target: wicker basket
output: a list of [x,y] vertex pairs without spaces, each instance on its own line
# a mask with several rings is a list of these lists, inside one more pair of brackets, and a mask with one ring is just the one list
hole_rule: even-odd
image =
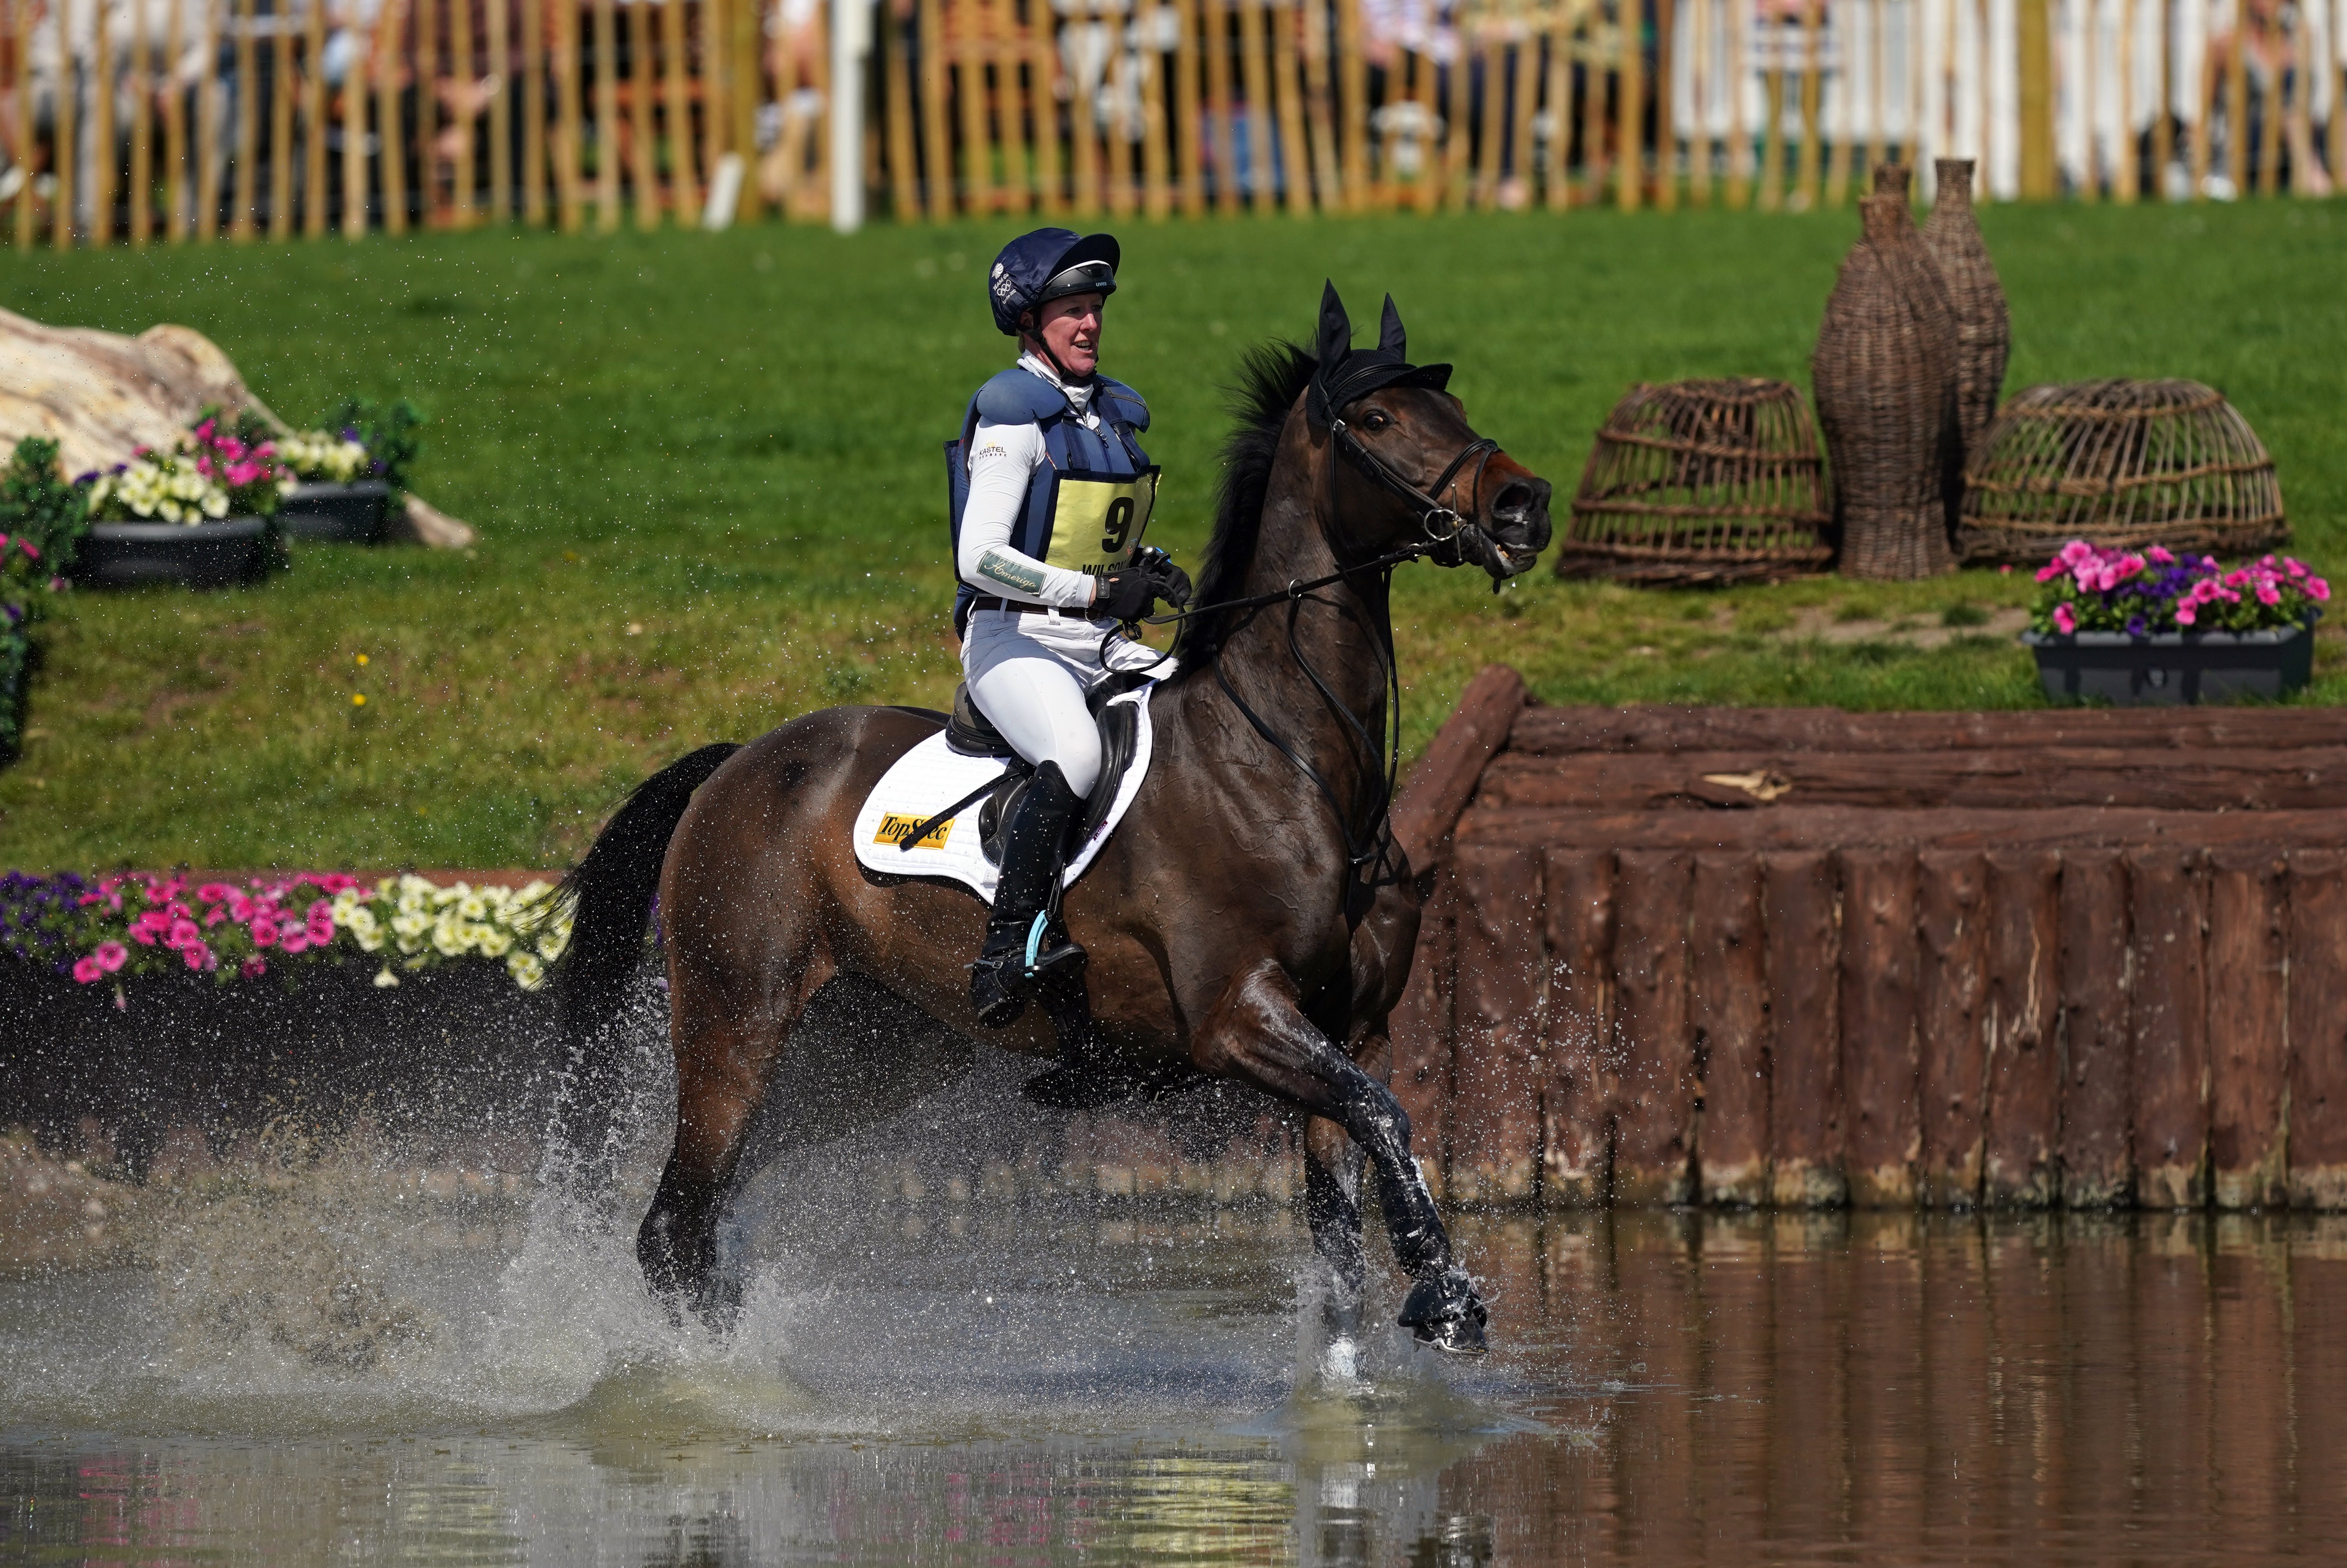
[[1775,580],[1825,569],[1832,558],[1822,534],[1830,522],[1816,432],[1799,391],[1784,382],[1746,378],[1635,386],[1617,404],[1600,430],[1572,507],[1572,521],[1554,567],[1561,577],[1595,577],[1656,586],[1695,586]]
[[2217,391],[2196,382],[2109,380],[2027,388],[2006,404],[1967,466],[1959,545],[1966,560],[2041,561],[2074,538],[2100,546],[2229,552],[2261,549],[2287,539],[2288,530],[2273,462],[2245,419]]
[[1959,422],[1964,455],[1975,453],[1995,414],[2011,348],[2008,303],[1976,220],[1972,200],[1973,159],[1935,159],[1936,197],[1921,235],[1946,282],[1956,319]]
[[1953,569],[1946,495],[1961,476],[1956,414],[1956,324],[1947,287],[1914,228],[1904,192],[1904,170],[1879,175],[1880,194],[1861,200],[1865,234],[1845,260],[1826,309],[1812,362],[1813,386],[1832,472],[1841,570],[1854,577],[1910,579]]

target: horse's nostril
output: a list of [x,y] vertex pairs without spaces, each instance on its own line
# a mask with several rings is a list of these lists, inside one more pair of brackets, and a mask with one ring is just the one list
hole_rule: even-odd
[[1507,483],[1494,498],[1491,509],[1496,518],[1520,518],[1538,509],[1543,498],[1540,492],[1546,487],[1535,482],[1517,480]]

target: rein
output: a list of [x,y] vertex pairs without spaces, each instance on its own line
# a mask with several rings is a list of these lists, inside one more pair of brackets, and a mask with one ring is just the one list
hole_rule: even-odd
[[[1460,564],[1460,539],[1470,527],[1461,514],[1440,498],[1451,491],[1462,467],[1476,463],[1470,495],[1479,488],[1485,466],[1500,449],[1497,440],[1481,436],[1461,448],[1428,490],[1422,492],[1364,446],[1340,416],[1332,421],[1330,493],[1333,497],[1333,457],[1337,450],[1380,486],[1419,509],[1420,538],[1395,550],[1314,579],[1290,582],[1286,589],[1143,618],[1147,625],[1177,624],[1201,614],[1235,610],[1253,612],[1285,600],[1289,606],[1286,638],[1291,656],[1331,713],[1343,721],[1357,753],[1369,759],[1362,774],[1376,782],[1368,832],[1357,837],[1351,818],[1328,779],[1276,731],[1235,690],[1222,665],[1226,639],[1217,641],[1213,661],[1217,683],[1253,728],[1315,784],[1339,825],[1350,870],[1366,871],[1368,886],[1382,886],[1393,868],[1390,810],[1399,774],[1400,698],[1390,616],[1383,629],[1372,625],[1356,603],[1319,599],[1317,590],[1374,572],[1389,586],[1395,568],[1425,556],[1447,565]],[[1387,738],[1383,778],[1372,773],[1378,748],[1366,723],[1347,706],[1306,657],[1297,639],[1301,608],[1306,601],[1327,604],[1352,619],[1368,635],[1381,665]],[[1337,552],[1323,520],[1322,540]]]

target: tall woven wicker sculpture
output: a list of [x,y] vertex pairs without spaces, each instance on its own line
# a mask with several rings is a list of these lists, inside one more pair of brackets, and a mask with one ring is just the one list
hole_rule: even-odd
[[1821,535],[1830,522],[1816,431],[1798,388],[1778,381],[1742,378],[1635,386],[1618,403],[1601,428],[1573,505],[1572,520],[1554,565],[1560,577],[1602,577],[1658,587],[1777,580],[1825,568],[1833,555]]
[[1972,201],[1973,159],[1935,159],[1936,194],[1932,210],[1922,231],[1922,241],[1939,267],[1956,316],[1958,412],[1963,451],[1967,458],[1975,452],[1996,412],[2010,353],[2010,319],[2006,299],[1977,223]]
[[1902,170],[1897,193],[1862,199],[1863,236],[1845,260],[1824,316],[1812,363],[1814,390],[1832,471],[1842,572],[1860,577],[1907,579],[1948,570],[1953,567],[1945,500],[1948,486],[1956,480],[1956,326],[1946,286],[1915,231],[1904,196]]
[[1959,544],[1965,559],[2040,562],[2074,538],[2102,546],[2229,552],[2257,550],[2286,540],[2288,529],[2273,462],[2246,420],[2216,390],[2191,381],[2102,381],[2025,388],[2005,405],[1968,463]]

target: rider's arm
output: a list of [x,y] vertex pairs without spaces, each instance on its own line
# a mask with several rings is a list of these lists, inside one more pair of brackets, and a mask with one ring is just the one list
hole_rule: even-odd
[[1092,603],[1096,585],[1089,574],[1053,567],[1011,548],[1012,532],[1025,502],[1031,477],[1045,460],[1044,436],[1039,424],[992,424],[980,420],[970,443],[969,494],[965,505],[956,566],[959,578],[983,593],[1037,602],[1059,608],[1083,608]]

